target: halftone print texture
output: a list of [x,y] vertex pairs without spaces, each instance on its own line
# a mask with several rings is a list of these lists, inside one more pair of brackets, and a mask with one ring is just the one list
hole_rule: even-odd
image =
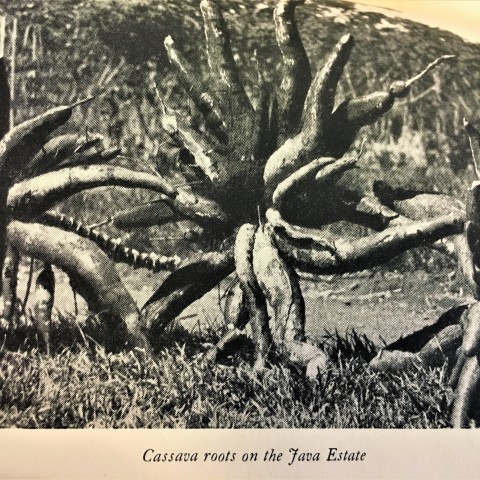
[[259,2],[228,0],[125,2],[59,0],[55,3],[5,1],[0,30],[0,260],[3,307],[0,325],[0,425],[4,427],[55,428],[120,427],[143,428],[319,428],[430,428],[475,426],[478,419],[480,331],[480,256],[479,118],[480,47],[452,34],[398,18],[361,10],[349,2],[287,0]]

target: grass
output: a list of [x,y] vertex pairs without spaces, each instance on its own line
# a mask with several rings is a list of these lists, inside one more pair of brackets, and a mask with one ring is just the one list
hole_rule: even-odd
[[[445,369],[423,370],[398,375],[374,374],[365,364],[376,348],[364,338],[329,336],[328,343],[338,361],[334,370],[314,383],[307,382],[301,373],[275,364],[260,379],[251,377],[249,344],[212,367],[201,360],[210,338],[190,335],[183,331],[170,332],[164,343],[159,345],[158,373],[153,364],[141,366],[131,352],[107,352],[91,339],[105,334],[98,325],[90,325],[82,334],[67,318],[57,325],[52,343],[57,346],[52,358],[40,353],[35,335],[27,328],[7,337],[0,352],[0,425],[34,428],[141,427],[233,428],[250,427],[328,427],[425,428],[448,427],[452,392],[447,385]],[[151,90],[151,80],[155,77],[162,93],[175,107],[188,109],[183,91],[179,89],[159,45],[167,34],[173,34],[181,49],[200,71],[205,56],[197,0],[185,2],[154,2],[146,8],[142,2],[104,2],[102,9],[93,1],[77,2],[62,0],[52,9],[44,2],[0,2],[20,18],[17,57],[16,122],[29,117],[51,104],[64,103],[92,92],[99,98],[75,116],[68,128],[91,126],[121,145],[127,155],[124,164],[145,170],[145,165],[166,162],[154,155],[164,138],[159,136],[158,103]],[[322,2],[310,2],[299,11],[299,26],[313,65],[318,67],[342,33],[354,32],[357,46],[339,88],[339,99],[388,88],[391,81],[417,74],[434,56],[458,52],[458,63],[445,66],[413,87],[412,96],[363,133],[367,147],[362,163],[365,184],[383,176],[412,188],[434,189],[459,194],[470,182],[473,172],[461,119],[464,115],[475,122],[478,99],[478,46],[465,43],[453,35],[404,21],[397,22],[408,31],[385,32],[376,26],[382,16],[341,8],[344,23],[334,22]],[[225,13],[248,92],[255,98],[258,73],[252,55],[257,50],[269,77],[277,77],[278,49],[273,45],[272,0],[266,2],[268,8],[258,9],[254,3],[224,0]],[[79,194],[62,205],[62,211],[77,215],[80,203],[85,222],[93,224],[128,204],[144,201],[146,193],[128,193],[118,188]],[[129,244],[137,248],[161,248],[166,254],[188,252],[190,246],[168,241],[155,244],[153,239],[171,232],[154,228],[129,238]],[[390,265],[405,268],[436,260],[417,251],[403,256]],[[41,20],[43,27],[36,32],[42,48],[34,54],[26,30]],[[103,72],[114,72],[118,65],[123,65],[107,84],[101,84]],[[118,32],[129,34],[129,42],[118,42]]]
[[337,360],[334,370],[312,382],[307,381],[301,372],[279,365],[272,365],[259,379],[251,375],[251,346],[247,340],[240,343],[213,366],[204,363],[203,354],[214,338],[189,334],[181,328],[171,331],[169,340],[158,346],[158,370],[152,361],[142,365],[132,352],[109,353],[73,327],[64,322],[59,328],[64,330],[52,356],[48,357],[36,348],[34,335],[28,328],[4,342],[0,355],[0,426],[24,428],[441,428],[448,427],[452,394],[447,384],[446,369],[418,370],[397,375],[375,373],[369,369],[366,362],[375,352],[375,347],[365,338],[352,333],[343,338],[329,334],[328,349]]

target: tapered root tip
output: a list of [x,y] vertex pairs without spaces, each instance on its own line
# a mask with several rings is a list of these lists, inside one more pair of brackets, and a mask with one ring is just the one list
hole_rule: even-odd
[[463,125],[466,129],[470,124],[470,122],[465,118],[463,118]]
[[82,99],[70,105],[70,108],[74,108],[81,105],[85,104],[92,101],[95,97],[96,96],[91,96],[84,99]]
[[341,37],[339,42],[342,44],[346,44],[345,45],[353,42],[354,41],[354,37],[350,34],[348,34],[350,33],[346,34]]
[[456,55],[444,55],[440,57],[433,61],[430,67],[431,68],[433,68],[445,62],[446,61],[456,58]]
[[74,150],[74,153],[80,153],[85,151],[92,147],[99,145],[104,140],[104,136],[99,134],[94,134],[96,135],[91,138],[86,138],[84,142],[76,147]]
[[405,84],[407,87],[409,86],[414,82],[420,79],[421,78],[431,70],[439,65],[445,61],[450,59],[455,58],[455,55],[444,55],[440,57],[439,57],[433,61],[421,72],[417,75],[405,82]]

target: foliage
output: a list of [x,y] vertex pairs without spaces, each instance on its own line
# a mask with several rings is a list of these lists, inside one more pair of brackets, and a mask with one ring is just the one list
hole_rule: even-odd
[[[100,96],[84,124],[105,122],[115,134],[130,155],[147,159],[157,150],[157,130],[154,117],[159,109],[150,86],[153,78],[168,98],[173,95],[180,105],[186,97],[174,85],[163,48],[163,39],[171,33],[180,50],[199,67],[205,67],[205,60],[195,47],[203,37],[197,1],[91,1],[60,0],[53,2],[1,0],[0,4],[9,13],[18,17],[20,37],[26,38],[19,47],[18,74],[26,86],[18,88],[17,103],[18,118],[23,118],[32,104],[30,93],[33,89],[37,106],[64,102],[79,94],[92,91]],[[363,161],[369,176],[382,175],[388,167],[389,177],[405,183],[413,180],[416,186],[457,193],[470,177],[468,145],[460,123],[463,116],[475,121],[477,113],[472,106],[478,102],[480,76],[479,47],[463,41],[455,35],[403,20],[385,20],[382,14],[359,12],[347,4],[316,1],[306,5],[298,11],[298,21],[307,52],[315,65],[330,51],[336,39],[348,31],[355,35],[357,46],[340,87],[339,100],[348,95],[357,95],[385,88],[393,81],[422,69],[432,57],[455,53],[459,60],[453,67],[442,69],[441,77],[425,78],[414,88],[413,99],[405,100],[406,105],[398,106],[383,120],[365,132],[365,139],[371,146]],[[232,44],[250,95],[256,96],[255,49],[259,60],[273,76],[279,63],[271,19],[274,1],[270,0],[261,3],[224,0],[222,4],[226,20],[232,33]],[[31,24],[40,30],[43,50],[34,65],[31,61],[31,39],[24,33]],[[104,68],[118,66],[122,57],[126,60],[117,75],[107,84],[95,85]],[[115,102],[122,108],[113,112]],[[429,108],[418,108],[421,102]],[[27,88],[29,81],[34,88]]]
[[[154,80],[165,98],[178,109],[184,109],[186,98],[167,62],[162,39],[171,34],[179,50],[201,71],[206,71],[205,53],[195,47],[204,40],[197,0],[177,2],[173,0],[135,1],[94,0],[42,2],[38,0],[0,1],[0,8],[19,19],[19,40],[17,44],[17,84],[15,98],[15,118],[17,122],[43,110],[48,105],[64,103],[93,93],[97,98],[82,116],[76,115],[68,129],[91,128],[110,137],[113,144],[121,146],[125,154],[122,165],[136,168],[140,165],[166,168],[168,160],[156,154],[165,139],[158,121],[159,105],[151,86]],[[349,3],[312,1],[298,9],[297,18],[306,50],[315,66],[331,49],[336,39],[346,32],[354,33],[357,46],[339,86],[338,100],[386,88],[393,81],[420,71],[434,56],[455,53],[459,59],[455,65],[442,67],[442,73],[423,79],[414,86],[411,97],[396,105],[389,114],[360,134],[368,146],[360,163],[362,179],[383,178],[388,170],[388,180],[415,188],[459,194],[472,178],[468,142],[461,126],[462,116],[475,121],[477,114],[472,108],[479,99],[480,84],[479,46],[465,42],[455,35],[403,20],[385,20],[381,14],[356,11]],[[245,80],[247,90],[256,102],[257,58],[268,79],[277,75],[280,62],[271,19],[275,0],[260,3],[237,0],[222,0],[223,11],[231,33],[233,50]],[[145,202],[153,196],[140,190],[128,196],[121,188],[110,188],[77,195],[65,202],[62,209],[67,214],[76,214],[79,201],[85,206],[84,220],[90,223],[102,222],[116,208],[131,202]],[[163,248],[167,254],[189,252],[191,248],[172,227],[152,227],[137,233],[130,239],[137,248]],[[34,56],[33,31],[37,37]]]
[[4,348],[0,353],[0,426],[26,428],[440,428],[449,426],[451,391],[446,385],[446,369],[420,370],[399,375],[372,372],[357,351],[347,348],[348,338],[339,341],[338,369],[312,382],[307,382],[299,372],[275,365],[260,378],[252,377],[249,349],[245,347],[239,363],[226,356],[222,362],[206,369],[203,359],[205,338],[189,338],[185,345],[185,333],[179,331],[177,345],[161,351],[158,361],[160,375],[152,364],[140,365],[132,352],[109,353],[92,343],[86,348],[77,332],[70,332],[71,342],[76,336],[77,348],[59,348],[53,357],[48,357],[34,350]]

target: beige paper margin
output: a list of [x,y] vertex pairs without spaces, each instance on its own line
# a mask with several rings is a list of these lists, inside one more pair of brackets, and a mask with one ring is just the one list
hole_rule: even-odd
[[[196,479],[290,479],[294,478],[331,479],[461,479],[480,478],[480,431],[438,430],[294,430],[47,430],[34,430],[0,429],[0,479]],[[400,16],[450,30],[468,39],[480,32],[480,0],[359,0],[364,4],[380,5],[403,12]],[[144,462],[143,457],[148,448],[158,453],[198,452],[198,462]],[[364,461],[325,461],[330,449],[366,452]],[[320,453],[320,461],[297,461],[290,465],[290,448],[299,448],[298,452]],[[234,462],[203,462],[205,452],[228,453],[237,453]],[[265,452],[272,449],[284,455],[279,462],[263,461]],[[242,462],[242,453],[258,453],[256,462]]]
[[405,18],[434,27],[450,31],[468,40],[475,42],[480,42],[480,30],[479,26],[480,14],[480,2],[477,0],[345,0],[348,2],[357,4],[359,8],[368,7],[370,10],[380,6],[383,10],[377,10],[387,15],[394,14],[401,18]]
[[[9,479],[195,479],[359,479],[461,479],[480,478],[480,432],[473,430],[334,430],[82,430],[10,430],[1,431],[0,456],[0,479]],[[157,453],[198,453],[198,460],[194,462],[144,462],[143,457],[146,449],[152,449]],[[330,448],[338,448],[337,452],[367,452],[363,461],[326,461]],[[296,461],[289,465],[292,455],[288,451],[297,447],[299,452],[320,453],[320,461]],[[236,452],[235,462],[203,462],[203,455],[209,453],[225,454]],[[284,454],[280,461],[264,461],[265,451],[273,449]],[[242,455],[257,452],[257,461],[242,461]]]

